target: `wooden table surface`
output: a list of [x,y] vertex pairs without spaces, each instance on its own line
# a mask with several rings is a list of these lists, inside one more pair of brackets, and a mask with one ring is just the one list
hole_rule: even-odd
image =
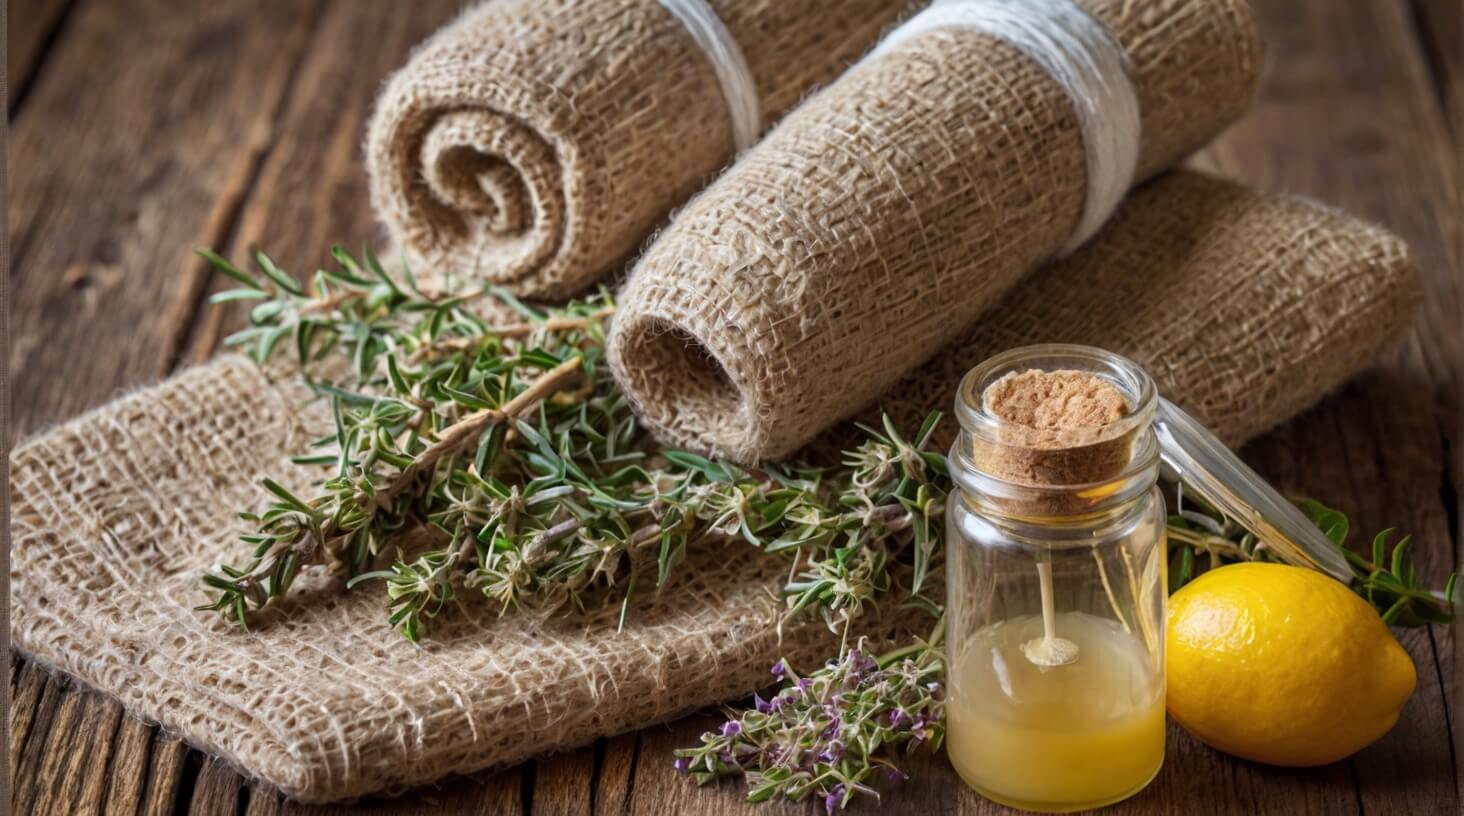
[[[382,77],[463,4],[461,0],[174,0],[14,0],[9,11],[11,303],[12,440],[212,354],[230,322],[205,307],[207,294],[220,284],[188,250],[202,244],[236,257],[258,242],[289,268],[311,268],[326,261],[329,245],[377,239],[361,165],[363,123]],[[1392,525],[1416,534],[1421,571],[1436,582],[1457,564],[1460,451],[1459,113],[1464,112],[1459,0],[1254,0],[1271,49],[1265,89],[1253,112],[1194,162],[1268,190],[1304,193],[1394,229],[1409,240],[1430,294],[1405,344],[1318,407],[1244,449],[1247,458],[1288,492],[1310,495],[1347,511],[1361,534]],[[118,703],[12,658],[9,760],[15,813],[345,814],[348,808],[300,808],[125,714]],[[1459,810],[1460,713],[1447,693],[1463,673],[1447,627],[1397,632],[1420,670],[1418,688],[1393,732],[1343,763],[1310,770],[1281,770],[1238,761],[1209,750],[1173,727],[1165,768],[1151,788],[1111,812],[1453,813]],[[691,743],[711,719],[703,716],[601,741],[591,747],[392,801],[364,803],[370,813],[752,813],[739,786],[697,789],[671,772],[670,751]],[[942,758],[929,758],[885,808],[889,813],[1001,812],[963,788]]]

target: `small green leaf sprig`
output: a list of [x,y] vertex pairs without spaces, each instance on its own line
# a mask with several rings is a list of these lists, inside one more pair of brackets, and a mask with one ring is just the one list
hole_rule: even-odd
[[[1372,539],[1369,558],[1357,553],[1345,544],[1351,528],[1346,515],[1313,499],[1301,498],[1292,500],[1345,557],[1354,574],[1349,586],[1376,609],[1386,624],[1410,627],[1453,622],[1456,607],[1464,601],[1464,588],[1457,573],[1450,574],[1442,592],[1432,591],[1420,584],[1412,555],[1413,536],[1405,535],[1393,545],[1394,528],[1381,531]],[[1200,558],[1205,558],[1210,568],[1234,561],[1280,561],[1254,535],[1216,509],[1186,499],[1190,507],[1170,515],[1167,529],[1172,548],[1168,587],[1171,594],[1195,578],[1201,569]]]
[[752,708],[742,711],[728,710],[729,719],[716,730],[702,734],[700,746],[676,751],[675,769],[702,784],[728,776],[745,775],[751,803],[781,798],[796,802],[811,795],[820,798],[828,814],[844,808],[859,795],[880,799],[879,788],[908,779],[898,760],[919,748],[938,752],[944,737],[944,673],[939,637],[944,625],[938,622],[933,636],[877,658],[870,657],[864,640],[804,678],[782,660],[771,671],[783,687],[767,700],[755,696]]
[[[939,416],[935,415],[908,442],[888,421],[833,467],[777,465],[749,471],[680,451],[659,449],[639,425],[603,361],[604,321],[615,308],[606,293],[551,312],[532,308],[496,290],[426,293],[408,273],[394,278],[368,250],[361,262],[337,247],[338,269],[317,271],[309,291],[260,252],[255,275],[210,252],[201,254],[244,288],[217,295],[215,301],[257,300],[248,328],[228,338],[263,364],[288,346],[303,377],[330,406],[335,428],[295,461],[325,471],[307,496],[265,478],[270,505],[241,515],[256,527],[242,538],[253,552],[240,566],[221,565],[203,578],[213,595],[206,609],[221,610],[245,625],[250,612],[284,595],[304,566],[323,563],[353,586],[379,580],[385,583],[390,622],[412,641],[423,636],[428,622],[464,589],[480,591],[504,610],[523,607],[546,613],[619,594],[622,624],[638,581],[654,567],[656,585],[664,584],[692,541],[708,536],[734,537],[793,562],[784,593],[791,615],[816,610],[831,628],[847,628],[876,597],[900,587],[918,605],[931,605],[918,594],[934,566],[948,480],[942,454],[925,449]],[[523,323],[491,326],[470,307],[483,298],[495,298],[515,311]],[[412,531],[425,531],[432,544],[407,552],[404,544]]]

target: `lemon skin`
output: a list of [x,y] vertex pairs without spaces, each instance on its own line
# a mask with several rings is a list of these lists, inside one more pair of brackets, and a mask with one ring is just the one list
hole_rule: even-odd
[[1360,750],[1389,731],[1417,683],[1412,659],[1393,637],[1375,610],[1341,583],[1316,571],[1273,563],[1241,563],[1210,570],[1173,595],[1169,601],[1167,633],[1167,707],[1171,716],[1194,736],[1214,748],[1253,761],[1282,766],[1314,766],[1334,762]]

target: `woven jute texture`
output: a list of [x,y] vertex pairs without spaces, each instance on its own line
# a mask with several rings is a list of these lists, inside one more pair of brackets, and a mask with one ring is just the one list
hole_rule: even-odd
[[[681,203],[733,156],[730,115],[711,64],[683,25],[655,0],[498,0],[474,6],[423,44],[384,87],[369,127],[366,151],[374,207],[396,242],[426,271],[450,270],[536,296],[561,296],[589,285],[635,249],[670,208]],[[811,88],[829,81],[871,46],[912,0],[711,0],[710,4],[742,51],[757,89],[764,123],[790,107]]]
[[[1236,184],[1192,171],[1174,171],[1135,190],[1095,240],[1080,251],[1029,276],[975,324],[884,396],[865,419],[886,411],[902,423],[919,423],[932,409],[949,412],[961,377],[984,359],[1009,348],[1041,342],[1085,344],[1123,354],[1144,366],[1164,395],[1184,408],[1228,445],[1236,446],[1305,409],[1372,361],[1406,331],[1423,290],[1404,243],[1386,231],[1301,198],[1261,195]],[[943,423],[937,444],[947,448],[959,427],[952,421]]]
[[642,592],[623,633],[617,633],[618,605],[573,618],[536,621],[523,614],[502,617],[464,592],[465,608],[442,613],[420,648],[387,625],[381,587],[345,593],[327,577],[306,571],[284,605],[269,608],[243,633],[215,614],[191,609],[205,599],[199,576],[212,565],[240,555],[238,509],[260,506],[259,478],[271,474],[295,490],[309,484],[310,472],[288,461],[331,423],[321,410],[300,408],[309,395],[299,386],[271,382],[244,357],[229,355],[105,406],[23,444],[12,454],[12,636],[19,649],[118,698],[135,715],[160,725],[301,801],[336,801],[510,763],[673,717],[690,709],[746,693],[769,680],[768,669],[781,653],[800,665],[815,665],[838,647],[821,622],[777,628],[781,609],[768,590],[786,575],[786,562],[731,545],[701,547],[677,571],[681,579],[654,592]]
[[[730,544],[694,546],[676,584],[640,598],[623,633],[617,633],[614,610],[545,622],[497,616],[462,592],[467,609],[444,612],[421,648],[387,627],[379,590],[344,593],[307,570],[287,603],[264,613],[248,634],[191,607],[203,600],[198,577],[210,565],[239,555],[237,509],[259,507],[258,478],[268,474],[300,489],[311,475],[287,460],[330,423],[300,386],[270,382],[244,358],[228,356],[100,408],[22,444],[12,455],[12,637],[17,648],[120,699],[131,710],[304,801],[343,799],[512,762],[669,718],[685,710],[749,692],[768,681],[767,667],[782,654],[805,666],[830,654],[837,644],[820,625],[787,627],[780,644],[768,589],[786,576],[786,565]],[[959,375],[986,355],[1007,347],[1047,340],[1093,343],[1132,355],[1147,365],[1166,393],[1235,442],[1283,420],[1360,367],[1405,325],[1419,290],[1401,243],[1386,233],[1306,202],[1264,197],[1203,176],[1177,173],[1138,191],[1094,243],[1078,256],[1038,273],[983,324],[911,379],[886,402],[911,428],[925,410],[949,407]],[[886,615],[873,634],[887,634],[897,621]]]
[[[609,348],[614,371],[645,421],[666,441],[746,461],[784,455],[885,390],[968,326],[1015,282],[1066,244],[1082,212],[1086,188],[1085,154],[1071,100],[1055,79],[1009,44],[969,29],[950,28],[925,34],[857,67],[801,105],[675,217],[635,266],[622,292]],[[1259,79],[1262,45],[1245,0],[1077,0],[1116,36],[1128,55],[1143,118],[1139,174],[1145,178],[1198,147],[1246,109]]]

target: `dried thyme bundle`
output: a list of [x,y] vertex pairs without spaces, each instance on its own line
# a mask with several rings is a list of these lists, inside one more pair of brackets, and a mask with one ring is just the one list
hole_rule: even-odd
[[[908,442],[889,424],[830,468],[793,465],[746,470],[678,451],[659,450],[638,423],[603,362],[604,321],[615,308],[606,293],[547,313],[496,290],[425,293],[407,270],[393,277],[368,250],[362,262],[337,248],[338,269],[318,271],[310,292],[260,253],[260,275],[248,274],[211,252],[203,255],[244,287],[221,294],[214,301],[257,300],[248,328],[228,338],[263,363],[288,342],[302,373],[331,407],[336,429],[295,461],[323,468],[315,493],[303,497],[265,479],[272,503],[262,512],[243,514],[257,529],[243,538],[254,551],[241,566],[221,566],[204,580],[215,593],[209,605],[246,623],[250,611],[285,593],[304,564],[322,564],[356,584],[384,579],[392,623],[413,641],[456,591],[479,590],[505,610],[521,606],[547,613],[617,593],[626,612],[638,585],[663,582],[691,540],[718,535],[791,556],[790,576],[784,591],[792,611],[815,610],[833,627],[845,627],[876,595],[896,588],[917,599],[932,564],[946,485],[943,456],[923,449],[935,416]],[[473,312],[475,301],[495,297],[515,310],[521,323],[491,326]],[[424,549],[404,550],[408,531],[424,530],[432,542]]]

